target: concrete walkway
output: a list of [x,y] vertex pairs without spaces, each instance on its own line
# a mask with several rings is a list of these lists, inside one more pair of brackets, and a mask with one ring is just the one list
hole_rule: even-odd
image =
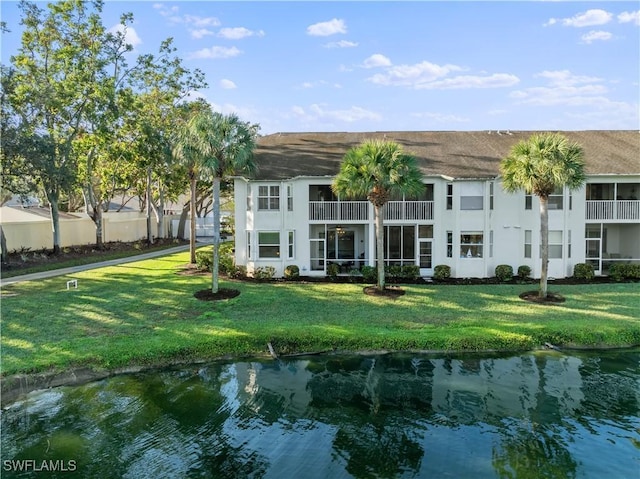
[[141,254],[133,256],[83,265],[64,268],[12,277],[4,279],[0,279],[0,288],[7,285],[26,281],[30,281],[65,275],[88,270],[143,260],[168,255],[175,253],[184,251],[190,249],[188,244],[179,246]]

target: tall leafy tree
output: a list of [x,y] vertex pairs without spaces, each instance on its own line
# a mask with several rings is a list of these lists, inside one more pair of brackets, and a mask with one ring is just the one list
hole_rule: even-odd
[[[144,125],[148,132],[172,128],[156,124],[156,118],[167,119],[163,115],[188,91],[204,85],[202,75],[197,69],[193,74],[184,68],[169,40],[162,41],[158,55],[147,54],[138,56],[133,66],[126,64],[134,48],[126,41],[127,27],[134,20],[131,14],[122,14],[120,28],[114,33],[106,30],[101,21],[102,0],[65,0],[50,3],[46,10],[33,3],[21,1],[23,33],[20,49],[11,59],[13,69],[11,94],[7,97],[22,130],[20,151],[32,152],[35,140],[44,148],[43,154],[33,157],[23,154],[24,163],[44,191],[51,208],[54,252],[59,252],[59,202],[62,194],[81,187],[87,209],[96,226],[96,243],[102,242],[102,216],[114,188],[127,186],[115,182],[122,173],[113,165],[123,159],[121,146],[143,136],[140,125]],[[168,158],[166,143],[149,141]],[[135,121],[139,127],[137,137],[126,125]],[[136,101],[140,96],[155,97],[148,101]],[[152,163],[159,161],[154,157],[146,160]]]
[[569,141],[565,136],[557,133],[537,133],[519,142],[512,147],[508,156],[502,160],[500,166],[503,188],[510,193],[522,190],[529,194],[533,194],[539,197],[541,226],[540,230],[541,250],[541,274],[539,292],[540,298],[546,298],[548,293],[547,285],[549,252],[548,251],[548,198],[556,189],[568,187],[571,191],[582,187],[585,182],[585,166],[583,149],[578,143]]
[[396,142],[378,139],[366,140],[358,146],[351,149],[346,153],[342,161],[339,172],[332,184],[332,188],[335,194],[341,197],[352,198],[361,198],[365,197],[372,203],[374,208],[378,281],[377,287],[382,291],[385,287],[384,249],[384,216],[383,209],[392,196],[417,196],[424,189],[423,176],[417,165],[414,157],[405,153],[402,146]]
[[219,265],[220,223],[220,181],[230,175],[242,173],[249,174],[255,170],[256,166],[253,156],[259,125],[240,121],[237,115],[233,114],[226,115],[210,110],[199,111],[188,121],[188,140],[189,148],[198,160],[203,169],[209,173],[213,181],[213,218],[214,232],[212,282],[212,292],[217,294],[219,287],[218,275]]
[[8,99],[21,123],[24,142],[19,149],[26,151],[41,150],[39,155],[22,155],[34,177],[44,190],[51,209],[54,254],[60,251],[58,202],[63,191],[71,189],[76,182],[77,164],[71,148],[91,106],[90,98],[96,93],[96,80],[102,71],[103,31],[99,15],[102,6],[100,2],[89,3],[77,0],[49,4],[48,13],[33,3],[21,2],[23,32],[21,46],[17,55],[12,58],[15,86]]

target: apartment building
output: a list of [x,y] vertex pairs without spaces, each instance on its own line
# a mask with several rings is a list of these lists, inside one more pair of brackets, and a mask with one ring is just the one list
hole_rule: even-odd
[[[254,155],[259,169],[252,178],[235,177],[235,251],[237,264],[246,266],[249,272],[260,266],[274,266],[277,276],[282,276],[287,265],[297,265],[304,276],[326,276],[328,264],[336,263],[342,275],[366,265],[375,265],[375,236],[373,206],[365,199],[347,199],[334,196],[330,185],[346,152],[366,139],[381,138],[398,142],[415,158],[424,176],[425,190],[420,198],[391,198],[384,211],[385,262],[390,265],[418,265],[422,277],[432,276],[435,265],[448,264],[454,277],[492,277],[498,264],[510,264],[515,270],[521,265],[529,265],[535,278],[540,276],[540,215],[538,198],[521,192],[512,194],[503,191],[498,166],[514,144],[531,136],[532,132],[492,131],[466,132],[429,132],[324,133],[283,133],[261,137]],[[575,263],[592,263],[597,274],[605,274],[613,262],[640,262],[640,131],[569,131],[561,133],[584,147],[587,176],[586,186],[576,191],[558,190],[549,198],[549,277],[561,278],[571,276]]]

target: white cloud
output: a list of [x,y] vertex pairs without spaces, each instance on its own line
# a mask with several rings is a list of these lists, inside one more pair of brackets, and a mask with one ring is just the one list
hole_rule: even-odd
[[604,81],[600,78],[573,74],[568,70],[562,70],[550,71],[546,70],[535,75],[536,78],[546,78],[552,86],[569,86],[587,83],[598,83]]
[[575,75],[567,70],[560,71],[544,71],[534,76],[548,80],[547,86],[533,87],[512,92],[509,96],[521,104],[526,104],[538,106],[569,106],[573,107],[586,106],[599,106],[610,102],[604,95],[608,92],[607,88],[601,84],[602,78]]
[[134,47],[134,48],[142,43],[142,41],[133,27],[129,26],[125,27],[121,24],[117,24],[110,28],[107,32],[113,34],[124,33],[124,37],[126,42]]
[[243,27],[235,27],[233,28],[223,28],[219,31],[218,36],[223,38],[235,40],[253,36],[257,36],[261,37],[264,36],[264,31],[253,31]]
[[393,65],[389,58],[381,54],[373,54],[364,61],[362,67],[366,68],[387,67]]
[[345,34],[347,33],[347,28],[344,20],[335,18],[329,21],[322,22],[311,25],[307,28],[307,34],[313,36],[328,36],[340,33]]
[[610,32],[602,31],[597,31],[593,30],[588,33],[581,36],[582,43],[590,44],[594,41],[605,41],[609,40],[614,37]]
[[359,43],[343,40],[340,41],[328,43],[324,45],[324,47],[329,48],[348,48],[357,47]]
[[157,10],[161,16],[165,17],[170,24],[177,24],[184,25],[190,33],[192,38],[199,39],[209,35],[213,35],[215,33],[209,28],[220,26],[220,21],[215,17],[204,17],[195,15],[185,14],[183,15],[179,14],[179,7],[175,6],[169,7],[161,3],[157,3],[152,6]]
[[550,19],[547,25],[552,25],[560,21],[564,26],[575,27],[583,27],[599,25],[603,25],[611,21],[613,15],[605,10],[599,9],[591,9],[569,18],[559,19]]
[[385,73],[379,73],[367,79],[373,83],[388,86],[407,86],[417,88],[427,83],[446,76],[451,72],[462,70],[460,66],[446,64],[442,66],[431,63],[426,60],[420,63],[411,65],[403,65],[393,66],[387,69]]
[[621,23],[628,23],[630,22],[635,24],[636,25],[640,25],[640,10],[633,12],[624,12],[618,15],[618,21]]
[[190,30],[191,37],[196,39],[200,39],[205,37],[206,36],[211,36],[215,34],[215,32],[211,30],[204,28],[200,28],[202,29],[196,29]]
[[516,85],[520,81],[518,77],[512,74],[498,73],[486,76],[468,75],[463,75],[421,84],[414,87],[417,89],[460,89],[483,88],[502,88]]
[[220,25],[220,21],[215,17],[204,17],[186,14],[182,18],[182,22],[189,26],[197,28],[212,27],[216,27]]
[[200,50],[188,54],[187,59],[214,59],[231,58],[239,55],[243,52],[235,47],[226,48],[228,47],[214,46],[208,48],[204,48]]
[[235,89],[237,88],[236,84],[232,81],[227,79],[223,79],[219,81],[219,86],[224,89]]
[[353,106],[347,109],[338,109],[332,110],[327,108],[325,104],[311,104],[307,110],[299,106],[294,106],[291,111],[299,119],[305,121],[311,121],[353,123],[358,121],[369,120],[378,121],[382,119],[381,115],[377,113],[357,106]]

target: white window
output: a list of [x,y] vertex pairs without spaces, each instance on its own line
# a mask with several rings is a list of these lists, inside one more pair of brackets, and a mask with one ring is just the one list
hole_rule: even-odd
[[489,184],[489,209],[492,210],[494,209],[494,184],[495,183],[491,182]]
[[524,233],[524,257],[527,258],[531,258],[532,252],[532,230],[525,230]]
[[531,210],[532,208],[532,194],[525,193],[525,210]]
[[288,231],[288,247],[287,258],[292,260],[295,256],[295,232],[293,231]]
[[453,258],[453,232],[451,231],[447,231],[447,257],[451,258],[452,256]]
[[251,252],[251,232],[247,230],[246,243],[247,259],[252,259]]
[[247,211],[250,211],[252,206],[251,187],[251,185],[247,185],[247,189],[246,206]]
[[461,232],[460,241],[460,258],[483,258],[483,232]]
[[275,185],[261,185],[258,189],[258,206],[259,210],[280,210],[280,190],[279,186]]
[[483,184],[479,182],[469,182],[459,184],[460,198],[460,210],[483,210]]
[[446,209],[450,211],[453,207],[453,184],[451,183],[447,183],[446,188]]
[[562,258],[562,250],[563,234],[562,230],[549,230],[549,244],[548,249],[549,259],[558,259]]
[[267,258],[280,258],[280,233],[276,231],[272,232],[262,231],[264,232],[258,232],[258,255],[260,259]]
[[287,207],[288,211],[293,211],[293,190],[292,185],[287,185]]
[[548,210],[563,210],[563,192],[562,188],[556,188],[553,193],[549,195],[548,200]]

